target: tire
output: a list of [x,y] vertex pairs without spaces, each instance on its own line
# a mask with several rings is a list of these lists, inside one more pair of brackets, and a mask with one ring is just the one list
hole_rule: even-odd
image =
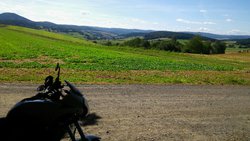
[[6,140],[7,141],[8,139],[8,134],[7,134],[9,129],[8,128],[7,122],[6,118],[0,118],[0,128],[1,140]]

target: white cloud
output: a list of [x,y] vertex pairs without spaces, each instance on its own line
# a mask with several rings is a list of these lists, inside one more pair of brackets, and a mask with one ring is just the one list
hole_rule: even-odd
[[221,16],[228,17],[229,17],[229,14],[224,14]]
[[81,15],[86,16],[86,15],[90,15],[90,12],[88,11],[80,10]]
[[145,29],[159,30],[166,29],[166,25],[155,21],[150,21],[142,19],[136,18],[127,17],[123,18],[116,18],[117,20],[116,19],[116,24],[112,26],[119,27],[119,24],[123,23],[123,26],[120,27],[130,28]]
[[200,12],[203,13],[207,13],[207,10],[201,9]]
[[204,27],[200,27],[198,31],[204,32],[208,32],[210,30],[208,28]]
[[202,24],[199,22],[186,20],[184,19],[179,19],[181,18],[175,20],[178,22],[189,24]]
[[233,29],[229,31],[228,30],[227,34],[244,34],[238,29]]
[[239,29],[231,29],[231,30],[226,32],[226,34],[233,35],[250,35],[250,32],[246,31],[243,31]]
[[232,22],[233,20],[229,18],[228,19],[227,17],[226,22]]
[[153,22],[154,25],[159,25],[159,23],[157,22]]
[[213,25],[217,23],[211,22],[203,22],[204,25]]
[[128,18],[129,21],[137,23],[144,24],[149,23],[146,21],[141,19],[135,18]]
[[15,13],[26,11],[26,12],[28,11],[24,8],[26,7],[20,4],[12,5],[7,4],[9,3],[0,2],[0,11],[3,12],[17,12]]
[[216,24],[216,23],[208,21],[201,22],[199,21],[191,21],[183,19],[179,19],[181,18],[175,20],[178,22],[179,22],[187,24],[192,24],[205,25],[212,25]]

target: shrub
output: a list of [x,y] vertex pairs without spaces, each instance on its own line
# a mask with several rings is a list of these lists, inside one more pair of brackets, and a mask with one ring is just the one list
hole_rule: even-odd
[[211,44],[212,49],[212,53],[215,54],[224,54],[226,49],[226,44],[220,41],[217,41]]
[[198,36],[196,36],[190,40],[187,44],[187,45],[182,48],[182,51],[185,52],[189,53],[206,54],[224,54],[226,49],[226,44],[224,42],[218,41],[213,42],[209,41],[202,41],[200,37]]
[[142,47],[146,49],[150,48],[150,46],[151,46],[149,41],[139,38],[135,38],[124,42],[124,45],[134,47]]
[[203,53],[203,44],[201,38],[198,36],[193,37],[191,40],[190,40],[186,46],[186,50],[190,53],[196,53],[200,54]]

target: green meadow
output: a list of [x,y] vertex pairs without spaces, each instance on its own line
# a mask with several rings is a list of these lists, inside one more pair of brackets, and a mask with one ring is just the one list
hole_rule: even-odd
[[59,34],[45,31],[13,26],[0,26],[0,82],[5,83],[41,83],[46,75],[55,74],[53,69],[57,63],[61,63],[62,77],[75,83],[94,84],[221,84],[250,85],[250,53],[244,53],[232,52],[221,55],[206,55],[192,54],[176,53],[157,50],[115,46],[104,46],[81,39],[72,37],[68,35]]

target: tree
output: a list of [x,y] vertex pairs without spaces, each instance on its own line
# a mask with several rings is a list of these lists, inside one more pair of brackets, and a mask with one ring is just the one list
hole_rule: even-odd
[[150,42],[147,40],[143,40],[142,45],[145,49],[149,49],[150,47]]
[[151,48],[156,48],[162,50],[169,51],[180,52],[181,50],[181,44],[174,38],[170,40],[164,40],[162,41],[160,40],[153,42],[151,46],[153,47]]
[[180,52],[182,47],[182,45],[179,41],[178,43],[177,39],[174,37],[172,37],[171,41],[173,45],[174,43],[174,46],[173,51],[178,52]]
[[109,41],[104,42],[103,44],[107,46],[112,46],[112,42],[108,40]]
[[145,49],[149,49],[150,47],[150,42],[144,39],[139,38],[135,38],[124,42],[124,45],[134,47],[144,47]]
[[220,41],[215,41],[217,42],[212,43],[211,47],[212,45],[212,53],[215,54],[224,54],[226,49],[226,44],[225,43]]
[[142,45],[142,43],[143,39],[139,38],[135,38],[124,42],[124,46],[125,45],[133,47],[141,47]]
[[186,49],[189,53],[200,53],[200,55],[203,51],[203,44],[201,38],[198,36],[196,36],[192,38],[188,43]]
[[207,41],[203,43],[202,55],[203,54],[211,54],[212,52],[211,42],[209,41]]

